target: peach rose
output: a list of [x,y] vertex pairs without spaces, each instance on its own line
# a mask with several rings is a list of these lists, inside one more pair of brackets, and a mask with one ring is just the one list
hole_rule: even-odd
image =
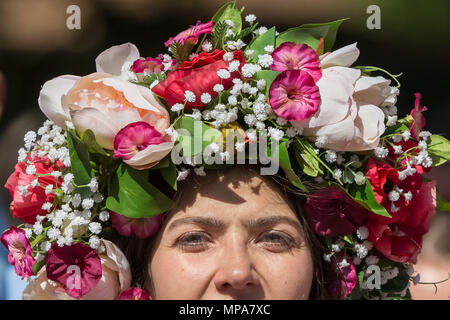
[[[39,103],[41,109],[48,118],[60,126],[65,127],[67,121],[72,122],[79,135],[88,129],[93,131],[99,145],[108,150],[114,150],[114,138],[120,130],[131,123],[143,121],[152,126],[166,138],[167,142],[157,146],[158,158],[156,162],[154,152],[146,152],[145,155],[151,159],[147,162],[154,165],[172,150],[175,138],[167,136],[165,131],[170,125],[169,113],[149,88],[134,84],[129,81],[132,62],[139,58],[139,52],[134,45],[128,43],[119,46],[115,46],[101,53],[96,60],[97,72],[83,77],[64,75],[46,82],[40,92]],[[141,153],[139,162],[141,167],[147,163]]]

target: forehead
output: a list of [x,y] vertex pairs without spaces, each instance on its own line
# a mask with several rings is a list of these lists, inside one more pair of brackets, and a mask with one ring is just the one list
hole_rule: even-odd
[[273,215],[284,215],[292,217],[296,216],[279,187],[267,178],[261,176],[256,172],[245,167],[236,167],[223,172],[211,171],[204,177],[195,177],[183,185],[183,193],[176,209],[171,216],[191,215],[210,216],[220,217],[222,219],[232,218],[236,216],[252,218],[256,218]]

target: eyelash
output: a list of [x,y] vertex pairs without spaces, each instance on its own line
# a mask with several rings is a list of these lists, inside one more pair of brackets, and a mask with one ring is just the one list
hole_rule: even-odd
[[[207,242],[211,242],[210,236],[202,232],[189,232],[181,236],[175,241],[174,246],[178,246],[180,248],[185,251],[197,252],[205,250],[208,248]],[[271,231],[261,234],[257,239],[258,242],[262,240],[267,239],[274,236],[279,240],[275,241],[271,240],[272,241],[265,241],[264,244],[270,249],[279,251],[283,250],[287,250],[291,251],[292,249],[297,247],[296,242],[288,236],[276,231]],[[196,240],[192,240],[196,238]]]

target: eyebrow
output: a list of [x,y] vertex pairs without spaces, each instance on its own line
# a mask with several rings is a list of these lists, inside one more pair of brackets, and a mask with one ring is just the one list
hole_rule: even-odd
[[[258,229],[275,225],[279,223],[286,223],[292,226],[298,230],[303,235],[303,228],[299,222],[291,218],[284,216],[271,216],[269,217],[264,217],[248,221],[244,223],[245,227],[250,230],[253,229]],[[168,230],[169,231],[175,228],[180,225],[187,224],[192,224],[207,228],[217,229],[218,230],[226,228],[226,223],[219,219],[212,217],[186,217],[175,220],[169,225]]]

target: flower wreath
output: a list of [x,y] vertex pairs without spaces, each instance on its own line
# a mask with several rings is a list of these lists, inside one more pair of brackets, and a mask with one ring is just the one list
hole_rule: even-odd
[[[124,237],[134,234],[142,239],[153,235],[160,227],[162,214],[172,208],[173,200],[152,184],[151,176],[158,174],[176,192],[178,182],[190,174],[205,175],[205,170],[231,165],[240,154],[244,160],[252,160],[250,153],[258,144],[261,157],[270,160],[280,167],[293,186],[309,194],[303,209],[314,231],[325,239],[329,252],[323,257],[326,262],[335,261],[343,276],[331,289],[339,298],[360,299],[409,299],[409,281],[417,282],[413,267],[437,204],[435,182],[423,179],[423,173],[450,160],[450,142],[442,137],[423,130],[425,120],[418,92],[411,114],[399,120],[395,105],[400,86],[397,77],[378,67],[352,66],[360,55],[356,43],[332,51],[338,28],[344,20],[320,24],[307,24],[281,32],[258,25],[253,14],[246,15],[244,23],[234,1],[226,4],[206,23],[198,23],[165,42],[170,52],[154,58],[141,58],[137,48],[129,43],[113,47],[101,53],[96,60],[96,72],[83,77],[63,75],[46,82],[40,91],[39,106],[48,119],[39,130],[26,133],[14,172],[5,184],[12,196],[11,213],[25,224],[3,232],[1,241],[9,251],[9,260],[18,275],[31,281],[23,293],[24,298],[62,298],[148,299],[148,295],[141,289],[131,287],[132,280],[127,258],[109,238],[113,229]],[[225,139],[228,131],[241,132],[230,140]],[[382,72],[395,82],[378,75],[374,72]],[[115,282],[118,292],[107,289]],[[199,162],[198,155],[203,155],[205,163]],[[313,192],[306,187],[314,184]]]

